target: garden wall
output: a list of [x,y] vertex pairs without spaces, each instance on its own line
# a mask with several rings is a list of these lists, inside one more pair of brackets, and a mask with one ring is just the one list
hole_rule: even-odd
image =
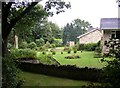
[[60,77],[73,79],[77,80],[81,80],[90,81],[97,82],[99,81],[100,71],[101,71],[100,69],[92,68],[86,68],[88,67],[83,68],[79,68],[75,66],[71,65],[73,66],[69,65],[59,65],[61,66],[53,65],[46,65],[41,63],[37,64],[29,63],[22,62],[18,64],[18,66],[21,70],[30,72],[44,74],[54,76]]

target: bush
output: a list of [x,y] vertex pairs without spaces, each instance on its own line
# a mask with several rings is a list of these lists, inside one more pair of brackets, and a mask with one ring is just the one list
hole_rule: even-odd
[[96,49],[97,45],[97,43],[90,43],[88,44],[84,44],[84,50],[89,51],[94,51]]
[[55,44],[51,44],[51,47],[54,48],[57,46]]
[[109,55],[114,55],[112,56],[116,59],[110,60],[105,60],[104,57],[102,61],[104,61],[108,63],[108,65],[103,68],[102,80],[105,85],[108,84],[112,87],[107,87],[110,88],[119,88],[120,86],[120,40],[116,39],[112,39],[114,40],[111,40],[108,42],[110,50],[111,51],[112,49],[112,52],[109,52]]
[[53,64],[57,64],[58,62],[53,58],[51,54],[39,54],[38,58],[37,58],[41,63],[45,64],[49,64],[49,65]]
[[52,55],[55,55],[57,53],[54,51],[53,50]]
[[45,52],[44,50],[42,53],[43,55],[47,53]]
[[77,50],[74,50],[74,53],[77,53]]
[[77,59],[81,57],[78,55],[70,55],[65,57],[67,59]]
[[60,53],[63,54],[63,52]]
[[73,52],[74,51],[78,50],[78,45],[77,44],[73,46],[72,47]]
[[36,39],[35,41],[38,47],[43,46],[45,43],[44,39],[40,38],[41,39]]
[[62,45],[62,39],[54,39],[53,45],[54,43],[56,47],[61,47]]
[[37,46],[35,42],[32,42],[28,44],[28,48],[33,49]]
[[71,52],[71,50],[66,51],[68,52],[69,55]]
[[24,49],[26,49],[28,46],[27,42],[25,41],[19,44],[19,48]]
[[84,50],[84,44],[78,44],[78,50]]
[[15,49],[11,50],[11,53],[17,58],[36,58],[36,52],[34,50],[28,49]]
[[43,46],[47,48],[45,49],[51,48],[51,44],[47,41],[45,45]]
[[2,59],[2,69],[3,67],[2,72],[2,88],[18,88],[22,85],[23,81],[24,80],[20,79],[19,72],[20,74],[20,70],[16,67],[16,63],[14,62],[15,58],[13,55],[9,54],[9,55]]

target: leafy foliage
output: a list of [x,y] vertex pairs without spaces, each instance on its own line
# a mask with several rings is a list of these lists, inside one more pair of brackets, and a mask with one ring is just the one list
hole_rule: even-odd
[[15,57],[16,58],[34,58],[35,60],[36,56],[36,51],[29,49],[15,49],[11,50],[11,52]]
[[32,42],[28,44],[28,48],[33,49],[37,46],[35,42]]
[[10,54],[8,55],[4,58],[2,60],[2,69],[3,67],[2,72],[2,88],[16,88],[20,86],[21,86],[22,82],[23,82],[22,79],[21,80],[19,76],[20,70],[16,67],[15,58],[12,54]]
[[23,43],[22,41],[19,45],[19,48],[24,49],[28,47],[28,43],[25,41]]
[[84,50],[89,51],[94,51],[96,49],[97,45],[96,43],[91,43],[87,44],[84,44]]
[[38,39],[36,39],[36,45],[39,47],[44,45],[45,43],[44,39],[42,38]]
[[[50,64],[57,64],[58,62],[53,58],[51,54],[46,54],[44,51],[41,55],[41,53],[38,54],[37,58],[40,62],[40,63],[52,65]],[[54,52],[53,54],[55,54]]]
[[120,40],[118,39],[112,39],[106,44],[109,44],[110,52],[109,56],[110,55],[111,55],[116,58],[113,60],[106,60],[102,59],[108,63],[108,65],[107,66],[103,68],[103,73],[104,71],[103,78],[104,76],[103,82],[108,83],[106,84],[110,84],[106,86],[110,86],[112,88],[119,88],[120,87],[119,82],[120,84]]
[[78,55],[73,54],[73,55],[66,56],[65,58],[68,59],[77,59],[81,57]]

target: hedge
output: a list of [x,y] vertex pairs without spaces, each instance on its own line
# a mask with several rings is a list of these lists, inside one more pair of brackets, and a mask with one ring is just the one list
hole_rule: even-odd
[[99,77],[100,75],[101,69],[91,68],[86,67],[84,68],[79,68],[74,65],[46,65],[41,63],[37,64],[30,63],[20,62],[20,64],[18,66],[21,70],[35,73],[43,74],[47,75],[60,77],[73,79],[77,80],[81,80],[90,81],[97,82],[99,81]]

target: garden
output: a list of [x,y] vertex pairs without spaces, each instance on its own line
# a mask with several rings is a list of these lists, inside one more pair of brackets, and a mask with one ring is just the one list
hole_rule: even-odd
[[[2,78],[1,76],[2,84],[2,88],[19,88],[22,86],[60,86],[60,85],[67,86],[83,86],[83,88],[119,88],[120,77],[119,72],[120,74],[120,43],[119,39],[111,39],[107,42],[107,46],[109,46],[110,52],[106,55],[102,54],[101,40],[97,43],[80,44],[77,37],[87,32],[87,29],[92,25],[88,21],[82,20],[78,18],[73,20],[72,22],[68,23],[61,29],[57,24],[52,22],[48,20],[48,17],[63,12],[67,9],[71,8],[71,4],[63,1],[57,0],[54,2],[49,1],[45,3],[45,7],[37,2],[30,2],[27,0],[26,2],[22,1],[10,2],[0,2],[2,6],[2,16],[2,35],[0,31],[0,35],[2,36],[2,64]],[[73,46],[70,45],[69,41],[75,41]],[[55,12],[51,10],[55,7]]]

